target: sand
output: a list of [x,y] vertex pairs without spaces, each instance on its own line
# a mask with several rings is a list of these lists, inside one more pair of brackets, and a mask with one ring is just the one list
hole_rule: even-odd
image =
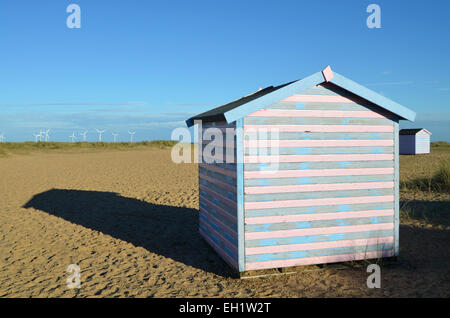
[[[361,262],[345,269],[311,267],[299,268],[297,274],[264,278],[238,279],[224,262],[207,245],[198,234],[198,189],[197,170],[194,164],[172,164],[169,150],[149,149],[141,150],[76,153],[34,153],[26,155],[14,155],[0,160],[0,297],[417,297],[450,297],[450,257],[449,253],[450,229],[443,225],[410,221],[400,227],[400,257],[397,263],[382,264],[382,289],[367,289],[366,263]],[[79,264],[81,271],[81,285],[79,289],[69,289],[65,283],[69,275],[66,271],[69,264]],[[450,200],[446,197],[442,202],[444,208],[450,210]]]

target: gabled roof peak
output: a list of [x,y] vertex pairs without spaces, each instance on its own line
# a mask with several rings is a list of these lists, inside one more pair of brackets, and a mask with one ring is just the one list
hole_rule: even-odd
[[271,86],[224,105],[190,118],[186,122],[188,126],[194,125],[194,120],[199,119],[211,121],[225,120],[229,123],[233,122],[263,108],[267,107],[294,94],[325,82],[331,83],[340,87],[380,107],[385,109],[403,119],[414,121],[416,116],[415,112],[357,83],[352,81],[337,73],[333,72],[329,65],[325,69],[303,79],[284,84],[276,87]]

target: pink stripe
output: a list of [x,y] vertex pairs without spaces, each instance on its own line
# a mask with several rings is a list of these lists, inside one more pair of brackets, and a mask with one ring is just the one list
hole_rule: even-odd
[[[287,110],[267,109],[263,109],[246,116],[251,117],[314,117],[337,118],[385,118],[385,116],[372,111],[352,111],[330,110]],[[324,96],[316,95],[322,97],[328,97]]]
[[281,178],[304,177],[327,176],[348,176],[371,175],[375,175],[394,174],[394,168],[346,168],[348,169],[342,168],[344,169],[328,169],[306,170],[288,170],[266,171],[244,171],[244,175],[245,179],[272,178]]
[[255,232],[245,232],[245,240],[265,239],[270,238],[277,238],[294,237],[312,235],[332,234],[341,233],[347,233],[360,232],[380,230],[386,230],[395,228],[393,223],[380,223],[376,224],[357,225],[345,226],[330,227],[312,228],[303,229],[287,230],[273,231]]
[[[236,223],[237,223],[237,221],[236,216],[231,214],[231,213],[226,211],[222,208],[218,206],[212,202],[208,200],[200,195],[200,201],[205,204],[212,208],[226,218],[228,218],[231,222]],[[237,211],[233,211],[231,212],[235,212]]]
[[338,96],[318,95],[293,95],[289,97],[282,100],[280,101],[283,102],[313,102],[334,103],[347,103],[356,104],[355,99],[351,99],[343,96]]
[[367,125],[245,125],[245,132],[257,131],[261,130],[265,131],[269,131],[290,132],[393,132],[393,125],[385,126],[377,125],[373,126]]
[[285,245],[281,245],[258,247],[251,247],[245,249],[245,254],[250,255],[276,253],[290,252],[297,251],[305,251],[319,249],[333,248],[348,247],[365,246],[379,244],[384,244],[393,243],[394,239],[393,237],[379,237],[381,238],[359,239],[338,241],[334,241],[313,243],[293,244]]
[[253,210],[254,209],[279,208],[314,206],[331,205],[352,204],[373,203],[386,202],[390,202],[394,200],[394,195],[388,195],[386,196],[372,196],[360,197],[338,198],[311,199],[297,200],[274,201],[254,202],[245,202],[245,209]]
[[246,139],[244,142],[244,146],[248,148],[253,147],[261,148],[278,147],[360,147],[365,146],[369,147],[380,146],[394,146],[394,141],[390,139],[388,140],[250,140]]
[[324,256],[305,258],[285,260],[268,261],[260,262],[250,262],[245,265],[246,270],[250,270],[265,269],[283,267],[306,265],[313,264],[317,264],[339,262],[367,259],[383,257],[389,257],[394,255],[393,249],[388,251],[380,251],[361,253]]
[[294,215],[269,216],[259,217],[249,217],[245,218],[245,224],[270,224],[275,223],[296,222],[307,221],[328,220],[343,219],[363,217],[370,217],[389,216],[394,214],[394,210],[385,209],[387,210],[372,210],[349,212],[323,213],[304,214]]
[[202,179],[207,180],[207,181],[216,185],[226,190],[231,192],[236,193],[236,186],[231,185],[220,181],[216,179],[212,178],[209,177],[200,173],[199,172],[199,177]]
[[235,178],[236,178],[236,171],[225,169],[209,164],[201,163],[199,163],[199,166],[208,170],[222,174],[228,176]]
[[218,219],[211,213],[210,213],[203,208],[201,206],[199,209],[201,213],[202,213],[213,222],[217,224],[221,229],[229,234],[234,238],[237,238],[237,233],[227,225],[222,222],[222,221]]
[[257,156],[244,156],[244,163],[264,163],[287,162],[326,162],[349,161],[373,161],[394,160],[394,154],[331,154],[327,155],[278,155],[270,156],[265,155]]
[[303,192],[318,191],[350,190],[369,189],[374,189],[393,188],[395,182],[363,182],[359,183],[344,183],[322,184],[312,184],[296,185],[274,186],[265,186],[245,187],[245,194],[255,194],[278,193]]
[[237,207],[237,203],[234,201],[228,198],[227,198],[220,194],[201,184],[200,183],[199,188],[203,191],[216,198],[222,202],[226,204],[231,207],[235,208]]
[[202,219],[200,219],[200,224],[202,224],[213,234],[224,244],[234,252],[237,253],[237,248],[233,244],[223,237],[221,233],[218,232],[208,224]]
[[201,229],[199,231],[202,236],[215,250],[223,259],[233,267],[236,268],[238,268],[237,261],[230,256],[220,247]]

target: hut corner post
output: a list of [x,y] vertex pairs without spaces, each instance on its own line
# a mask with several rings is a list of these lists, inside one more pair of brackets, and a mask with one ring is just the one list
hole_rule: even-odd
[[397,257],[399,254],[399,235],[400,213],[400,203],[399,205],[400,197],[399,184],[400,180],[399,175],[399,119],[395,119],[393,124],[394,126],[394,188],[395,186],[394,193],[394,255],[392,256]]
[[238,238],[238,269],[241,274],[245,271],[245,258],[244,225],[244,159],[244,137],[243,124],[244,120],[245,119],[241,118],[236,121],[236,145],[237,185],[237,216]]

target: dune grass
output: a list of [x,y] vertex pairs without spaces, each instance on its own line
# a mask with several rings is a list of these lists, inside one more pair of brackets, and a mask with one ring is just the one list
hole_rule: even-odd
[[437,225],[446,227],[450,226],[450,143],[446,142],[437,142],[431,144],[430,154],[416,155],[400,155],[400,186],[401,208],[400,215],[402,222],[409,221],[416,221],[423,223]]
[[65,142],[12,142],[0,143],[0,157],[4,157],[10,154],[25,154],[38,151],[39,152],[64,151],[74,151],[97,150],[124,150],[148,148],[148,147],[155,148],[164,149],[173,147],[177,143],[176,141],[162,140],[155,140],[153,141],[146,141],[130,143],[126,142],[110,143],[112,142],[77,142],[75,143]]
[[433,148],[430,154],[405,157],[401,155],[400,164],[400,189],[403,191],[416,191],[439,192],[450,192],[450,146],[447,151],[433,152]]

